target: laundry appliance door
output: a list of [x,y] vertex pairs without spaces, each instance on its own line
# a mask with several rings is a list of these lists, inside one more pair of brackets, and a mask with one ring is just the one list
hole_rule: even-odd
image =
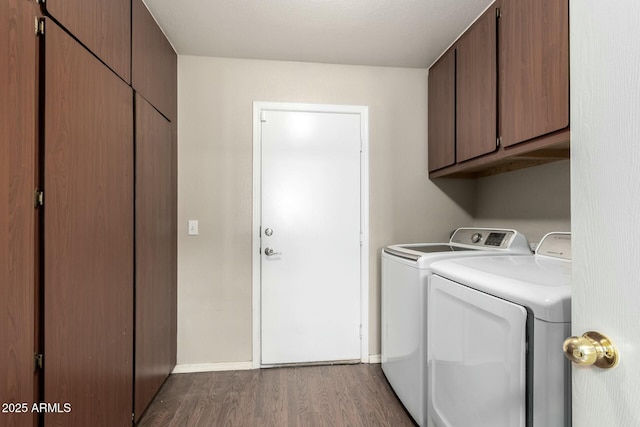
[[527,312],[525,308],[493,296],[459,284],[434,274],[431,280],[428,315],[430,360],[429,371],[431,378],[430,401],[434,423],[440,427],[524,427],[526,423],[526,338]]

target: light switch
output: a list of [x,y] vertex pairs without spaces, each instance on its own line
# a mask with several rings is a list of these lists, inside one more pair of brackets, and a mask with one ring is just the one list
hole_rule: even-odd
[[198,235],[198,220],[189,220],[188,223],[188,235]]

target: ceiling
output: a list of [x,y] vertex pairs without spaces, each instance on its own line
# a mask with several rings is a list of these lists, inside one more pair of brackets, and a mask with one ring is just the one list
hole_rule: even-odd
[[150,10],[179,54],[188,55],[361,65],[427,68],[448,47],[491,2],[491,0],[144,0]]

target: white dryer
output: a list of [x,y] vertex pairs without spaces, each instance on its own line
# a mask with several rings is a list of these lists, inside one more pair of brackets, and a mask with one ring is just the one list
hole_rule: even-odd
[[427,427],[428,389],[427,364],[427,308],[428,286],[431,275],[430,265],[436,261],[464,256],[474,257],[496,255],[532,255],[527,239],[515,230],[476,228],[459,228],[452,235],[448,243],[405,244],[388,246],[382,250],[381,333],[381,359],[383,372],[398,397],[415,421],[421,426]]
[[434,263],[429,298],[429,334],[430,412],[437,427],[563,427],[571,425],[570,386],[570,366],[563,353],[562,346],[564,338],[570,334],[571,262],[571,237],[569,233],[549,233],[540,243],[533,257],[498,257],[462,258]]

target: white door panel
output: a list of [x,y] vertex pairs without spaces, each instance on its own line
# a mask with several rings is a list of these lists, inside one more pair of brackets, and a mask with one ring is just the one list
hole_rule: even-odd
[[620,361],[617,367],[609,370],[573,365],[572,369],[573,427],[623,426],[640,426],[640,420],[640,283],[640,152],[640,25],[640,3],[636,0],[617,1],[613,10],[607,2],[591,0],[570,0],[571,56],[571,211],[573,254],[572,335],[580,336],[591,329],[605,334],[614,341],[620,353]]
[[[360,359],[360,219],[360,115],[301,111],[268,111],[262,114],[262,200],[261,309],[262,313],[261,360],[262,365]],[[270,247],[276,254],[269,256],[264,253]],[[266,232],[267,228],[273,230],[269,237]]]

